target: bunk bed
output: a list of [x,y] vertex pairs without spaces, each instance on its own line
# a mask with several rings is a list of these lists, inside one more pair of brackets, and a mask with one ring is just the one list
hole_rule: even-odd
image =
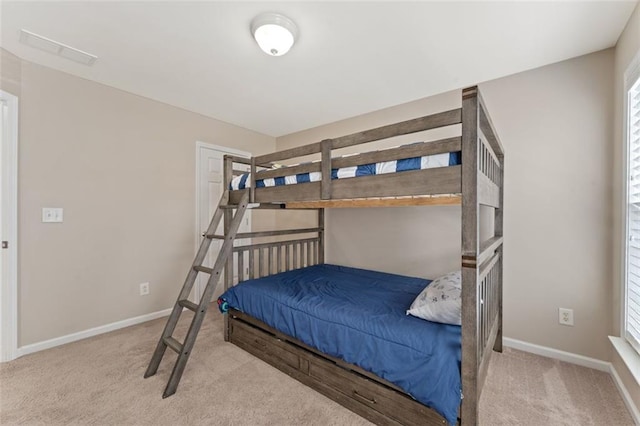
[[[293,209],[318,209],[318,224],[312,228],[239,234],[235,238],[254,238],[252,244],[234,246],[226,270],[236,269],[238,280],[247,286],[237,286],[238,291],[225,293],[225,339],[235,344],[377,424],[476,424],[479,399],[492,350],[502,351],[502,220],[504,151],[477,87],[463,89],[461,108],[248,159],[229,156],[225,158],[225,181],[229,189],[229,205],[237,205],[247,193],[249,202],[260,208]],[[360,354],[349,356],[348,342],[333,342],[325,333],[344,333],[333,324],[341,321],[339,312],[356,310],[355,318],[345,318],[347,328],[367,327],[367,317],[385,322],[385,329],[392,322],[424,332],[427,321],[410,317],[401,318],[411,301],[430,281],[387,275],[324,264],[324,209],[335,207],[363,207],[462,204],[462,327],[439,324],[437,333],[448,343],[457,329],[461,345],[441,356],[450,360],[439,364],[443,370],[455,364],[461,387],[453,416],[436,404],[437,410],[423,402],[436,399],[438,378],[423,389],[418,384],[394,380],[393,367],[386,364],[377,370],[367,364],[375,362],[377,345],[357,343],[357,336],[349,335],[344,339],[358,346]],[[461,135],[457,137],[344,156],[333,155],[336,150],[402,135],[461,124]],[[374,286],[382,282],[390,283],[385,298],[399,303],[392,314],[381,315],[374,297],[367,297],[366,285]],[[351,297],[334,284],[344,277],[333,278],[334,274],[346,274],[365,287],[356,287],[361,299],[357,308],[340,306],[340,301]],[[479,206],[494,208],[494,235],[486,241],[479,241]],[[297,304],[310,284],[309,307],[294,306],[284,293],[293,292]],[[321,159],[287,166],[276,163],[318,154]],[[319,288],[327,283],[338,296],[319,304],[316,297],[330,297]],[[401,352],[391,352],[399,362],[411,364],[410,358]],[[225,292],[233,286],[233,273],[225,275]],[[397,333],[391,340],[400,345],[412,345],[416,339],[402,342]],[[277,241],[256,243],[256,238],[279,237]],[[315,235],[296,239],[281,239],[296,234]],[[389,296],[395,289],[403,289],[405,295]],[[315,336],[306,331],[304,327],[317,329]],[[420,374],[420,365],[412,365],[416,374]],[[299,311],[307,311],[307,315],[297,318]],[[420,338],[424,340],[434,337],[427,333]]]
[[[218,301],[225,320],[224,338],[374,423],[382,425],[477,424],[478,404],[492,351],[502,351],[502,285],[504,152],[479,91],[476,86],[464,89],[460,108],[252,158],[224,156],[224,193],[144,376],[155,375],[167,346],[179,354],[163,397],[174,394],[222,270],[225,294]],[[426,206],[461,205],[461,325],[438,324],[405,315],[411,301],[429,284],[428,280],[325,264],[325,209],[339,207]],[[241,219],[247,209],[317,210],[317,225],[296,229],[237,233]],[[457,137],[341,156],[336,151],[349,147],[450,126],[461,131]],[[183,344],[171,337],[183,308],[196,313]],[[480,206],[493,208],[493,236],[480,242]],[[187,300],[198,272],[211,275],[199,305]],[[201,266],[213,239],[225,240],[213,268]],[[224,235],[216,235],[219,222],[223,222]],[[411,371],[398,370],[398,364],[410,366]],[[412,373],[419,379],[406,379]]]

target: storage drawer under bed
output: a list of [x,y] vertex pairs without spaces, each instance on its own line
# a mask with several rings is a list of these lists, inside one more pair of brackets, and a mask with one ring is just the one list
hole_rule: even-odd
[[[261,351],[259,352],[270,357],[275,357],[289,366],[296,369],[301,369],[300,357],[296,354],[287,350],[279,345],[269,344],[269,340],[276,340],[280,343],[284,343],[273,336],[266,336],[252,327],[241,322],[234,322],[232,327],[232,342],[244,346],[248,346],[255,350]],[[253,351],[248,351],[252,353]]]
[[439,414],[414,400],[409,396],[391,388],[385,384],[363,376],[355,370],[349,368],[349,364],[336,362],[312,352],[293,342],[283,340],[266,330],[258,328],[257,324],[252,325],[230,315],[230,341],[243,349],[320,392],[377,424],[394,425],[416,425],[435,424],[442,425],[447,423]]

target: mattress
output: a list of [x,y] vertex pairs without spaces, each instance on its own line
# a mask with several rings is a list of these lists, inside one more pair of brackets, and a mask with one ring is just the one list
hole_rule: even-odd
[[[452,152],[426,156],[403,159],[398,160],[367,164],[343,168],[333,169],[331,179],[338,179],[394,173],[406,171],[452,166],[461,164],[461,152]],[[256,180],[256,188],[277,186],[322,181],[322,172],[311,172],[307,173],[293,174],[280,177]],[[234,177],[229,187],[230,190],[238,190],[249,188],[251,184],[250,173],[246,173]]]
[[459,326],[435,323],[409,316],[405,313],[413,300],[430,281],[423,279],[325,264],[286,272],[243,282],[225,292],[219,301],[222,312],[231,307],[247,314],[292,337],[325,353],[356,365],[398,386],[418,401],[440,413],[451,424],[456,424],[461,395],[460,362],[461,358],[461,330]]

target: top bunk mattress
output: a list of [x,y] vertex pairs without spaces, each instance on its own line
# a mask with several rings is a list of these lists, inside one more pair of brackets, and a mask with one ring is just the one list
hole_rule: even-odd
[[461,395],[460,365],[461,355],[461,330],[459,326],[435,323],[409,316],[405,314],[414,299],[430,281],[423,279],[325,264],[286,272],[262,278],[245,281],[230,289],[221,296],[222,306],[235,308],[298,340],[322,352],[358,366],[400,387],[415,399],[437,411],[451,424],[456,424]]
[[[342,168],[332,169],[331,180],[338,179],[394,173],[415,170],[452,166],[461,164],[461,152],[458,151],[404,159],[374,163]],[[322,180],[322,172],[311,172],[288,175],[280,177],[256,180],[256,188],[270,187],[311,182],[317,182]],[[251,184],[250,173],[245,173],[233,178],[229,186],[229,190],[239,190],[250,188]]]

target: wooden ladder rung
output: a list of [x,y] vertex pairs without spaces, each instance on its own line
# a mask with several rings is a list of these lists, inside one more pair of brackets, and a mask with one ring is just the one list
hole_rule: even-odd
[[203,272],[208,274],[212,274],[213,271],[212,268],[205,267],[203,266],[194,266],[194,270],[198,271],[199,272]]
[[186,308],[194,312],[195,312],[199,309],[199,305],[196,304],[196,303],[189,301],[191,300],[184,299],[184,300],[177,301],[181,307]]
[[212,239],[219,239],[224,240],[225,238],[226,237],[222,235],[208,234],[204,234],[205,238]]
[[163,340],[164,344],[166,345],[174,351],[179,354],[182,352],[183,345],[177,341],[177,340],[170,336],[171,337],[164,337]]

